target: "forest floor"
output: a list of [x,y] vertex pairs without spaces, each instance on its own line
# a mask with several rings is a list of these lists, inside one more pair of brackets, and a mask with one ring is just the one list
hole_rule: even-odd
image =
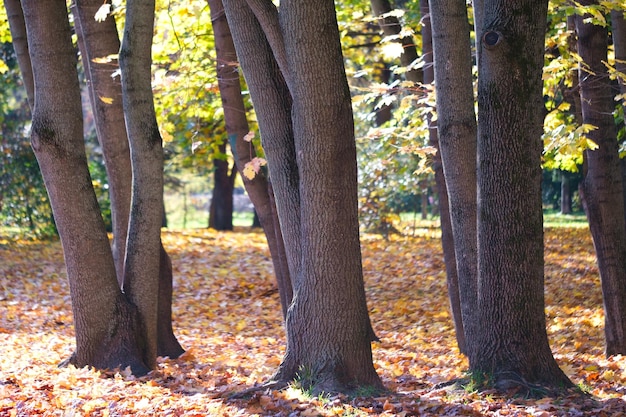
[[281,361],[285,342],[277,290],[273,279],[271,263],[262,233],[242,230],[225,234],[206,230],[164,231],[164,243],[174,261],[174,330],[187,352],[179,359],[160,358],[157,370],[138,380],[125,370],[100,372],[88,369],[58,368],[57,364],[71,355],[74,344],[71,305],[59,242],[10,242],[0,237],[0,416],[249,416],[258,415],[297,416],[557,416],[626,416],[626,357],[603,357],[603,317],[600,285],[588,228],[546,230],[546,315],[551,347],[561,368],[586,395],[573,393],[560,398],[532,399],[517,395],[503,396],[494,392],[465,389],[438,388],[438,384],[464,376],[467,364],[457,349],[447,301],[444,266],[438,236],[427,228],[413,237],[392,236],[390,240],[368,235],[363,236],[363,261],[367,295],[373,326],[381,341],[373,344],[374,363],[389,393],[372,396],[311,396],[294,386],[281,391],[260,391],[246,399],[229,399],[231,395],[267,381]]

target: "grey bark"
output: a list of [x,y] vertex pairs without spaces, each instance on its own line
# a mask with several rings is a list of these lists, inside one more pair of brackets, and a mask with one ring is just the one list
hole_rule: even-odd
[[63,246],[73,311],[76,339],[76,349],[69,361],[77,366],[91,365],[99,368],[130,367],[139,375],[147,370],[136,347],[137,316],[133,308],[122,295],[117,284],[114,264],[104,224],[90,179],[84,145],[81,101],[76,66],[76,52],[72,45],[70,29],[65,1],[59,0],[42,3],[34,1],[22,1],[33,73],[35,97],[31,135],[31,142],[41,168]]
[[[113,252],[119,286],[123,287],[125,252],[130,212],[132,173],[129,145],[125,126],[121,84],[118,77],[112,77],[113,73],[119,69],[117,59],[120,43],[114,17],[110,14],[104,22],[96,22],[94,17],[101,4],[97,1],[76,0],[72,8],[84,68],[99,141],[102,147],[109,184],[113,222]],[[158,356],[179,357],[184,351],[173,333],[171,317],[172,291],[172,271],[171,262],[162,244],[160,244],[159,294],[158,301]]]
[[[624,217],[624,203],[622,179],[615,123],[612,114],[614,107],[613,93],[604,63],[607,59],[608,37],[607,28],[584,22],[585,16],[576,16],[576,28],[578,36],[578,53],[586,64],[579,71],[583,121],[598,128],[588,133],[589,138],[598,145],[598,149],[585,151],[586,170],[582,185],[583,195],[586,205],[586,210],[593,239],[601,279],[605,314],[605,351],[607,355],[626,354],[626,227]],[[586,5],[594,2],[582,2]]]
[[109,193],[111,204],[113,236],[113,253],[119,285],[123,286],[123,276],[126,242],[130,211],[131,196],[132,172],[129,147],[124,120],[120,80],[119,76],[114,78],[113,73],[119,69],[117,60],[120,44],[114,17],[110,15],[102,22],[98,22],[93,18],[101,5],[100,1],[77,0],[73,3],[72,10],[87,82],[90,100],[93,111],[98,140],[102,149],[109,185]]
[[[446,270],[447,286],[457,343],[461,353],[467,354],[467,350],[460,299],[459,280],[457,271],[455,249],[451,218],[447,184],[444,174],[438,132],[437,121],[433,121],[430,114],[427,121],[429,128],[429,144],[437,149],[433,162],[433,169],[435,173],[435,180],[439,197],[439,207],[442,236],[442,245]],[[434,86],[435,77],[432,27],[429,0],[421,0],[420,7],[422,18],[422,53],[425,63],[423,73],[424,84]]]
[[466,353],[471,357],[475,344],[480,325],[477,315],[478,300],[477,229],[477,180],[476,167],[477,145],[477,130],[474,103],[470,33],[466,4],[461,0],[433,1],[431,5],[435,75],[435,83],[437,94],[437,120],[439,145],[450,206],[450,215],[455,254]]
[[547,6],[546,0],[486,0],[484,4],[484,22],[479,40],[482,44],[479,58],[478,117],[478,311],[481,327],[470,357],[470,372],[492,376],[496,388],[508,389],[512,386],[530,389],[529,384],[537,384],[555,391],[573,385],[555,362],[549,347],[545,321],[542,205],[541,196],[541,165],[543,118],[542,75]]
[[131,215],[129,225],[124,277],[124,286],[125,292],[139,311],[144,333],[143,354],[146,364],[151,368],[156,367],[157,347],[157,329],[160,250],[160,229],[162,220],[163,178],[163,162],[162,141],[157,125],[151,85],[151,53],[155,5],[153,0],[134,0],[127,3],[125,27],[119,57],[122,80],[123,104],[127,131],[130,145],[133,176]]
[[[241,0],[227,0],[224,4],[237,50],[257,113],[264,147],[267,155],[294,288],[294,298],[287,314],[287,351],[275,379],[285,382],[307,375],[301,382],[316,392],[347,391],[358,385],[382,386],[373,367],[370,343],[374,336],[368,316],[362,277],[356,198],[356,156],[350,98],[344,70],[333,1],[326,0],[311,2],[281,2],[280,13],[255,13]],[[286,73],[279,72],[283,47],[286,64],[280,66]]]

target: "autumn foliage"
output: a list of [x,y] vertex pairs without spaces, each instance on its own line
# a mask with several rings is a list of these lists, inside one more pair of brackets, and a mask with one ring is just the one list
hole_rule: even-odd
[[294,385],[283,391],[259,390],[236,400],[230,396],[270,379],[281,360],[285,342],[281,311],[266,243],[261,232],[216,232],[207,230],[164,232],[163,240],[174,264],[174,330],[187,352],[177,360],[160,358],[157,370],[138,380],[124,369],[105,372],[56,366],[70,355],[74,344],[71,308],[60,243],[56,242],[9,242],[0,238],[0,404],[0,416],[73,415],[89,416],[156,415],[187,416],[280,415],[325,416],[416,415],[609,416],[626,414],[626,357],[604,358],[602,298],[591,239],[587,228],[569,229],[560,228],[546,230],[546,314],[551,347],[559,364],[572,381],[590,396],[573,392],[564,398],[539,400],[513,394],[506,398],[493,392],[447,386],[445,382],[465,376],[467,364],[456,347],[448,305],[440,241],[433,229],[426,229],[416,237],[393,236],[389,241],[370,235],[363,236],[363,260],[367,295],[373,326],[380,340],[373,345],[375,367],[389,392],[375,397],[365,391],[356,396],[311,397]]

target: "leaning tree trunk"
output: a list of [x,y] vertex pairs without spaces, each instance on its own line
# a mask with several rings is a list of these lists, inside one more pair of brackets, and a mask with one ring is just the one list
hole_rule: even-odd
[[98,368],[110,368],[131,366],[132,371],[140,375],[148,370],[137,347],[138,320],[135,309],[128,303],[118,287],[113,259],[108,239],[88,170],[83,138],[82,110],[76,65],[76,53],[73,47],[65,0],[44,2],[22,1],[30,49],[35,90],[35,99],[31,135],[32,145],[40,165],[63,246],[75,325],[76,349],[69,361],[77,366],[94,366]]
[[547,9],[547,0],[485,0],[483,25],[477,37],[482,46],[479,58],[478,111],[478,312],[481,326],[472,348],[470,359],[470,371],[475,374],[486,374],[492,377],[496,388],[520,387],[529,390],[536,384],[552,389],[561,389],[572,385],[552,356],[547,337],[544,309],[543,225],[541,191],[541,168],[543,112],[542,81],[543,56]]
[[240,78],[235,48],[230,30],[221,0],[208,0],[215,40],[218,82],[222,102],[227,133],[237,168],[240,174],[249,197],[255,208],[255,218],[258,218],[266,236],[278,285],[283,317],[286,317],[287,310],[293,296],[293,291],[287,263],[284,244],[280,230],[280,226],[274,203],[271,197],[271,188],[266,176],[261,171],[251,179],[242,173],[245,167],[256,155],[252,144],[244,139],[249,132],[245,106],[241,92]]
[[128,140],[124,120],[121,89],[119,78],[114,76],[119,67],[117,60],[120,44],[114,17],[110,15],[102,22],[95,21],[94,17],[101,5],[102,1],[76,0],[72,7],[76,31],[88,87],[90,100],[94,116],[97,135],[102,151],[109,184],[109,193],[111,204],[113,235],[113,252],[119,285],[122,285],[127,233],[130,212],[131,198],[132,170]]
[[[74,19],[85,70],[98,138],[102,148],[109,184],[113,221],[113,252],[119,285],[123,288],[125,254],[131,199],[132,171],[129,146],[124,117],[121,83],[113,75],[119,68],[117,61],[117,54],[120,44],[114,17],[110,14],[103,23],[95,21],[94,16],[102,3],[86,0],[77,0],[73,7]],[[179,357],[184,351],[173,333],[171,315],[173,273],[169,257],[161,242],[160,253],[158,320],[158,356]]]
[[598,145],[597,149],[584,151],[587,169],[582,186],[588,219],[593,240],[601,279],[605,314],[605,334],[606,344],[605,351],[607,355],[626,354],[626,233],[622,179],[615,124],[612,114],[615,104],[606,68],[608,35],[607,28],[585,22],[585,16],[576,16],[576,27],[578,34],[578,52],[586,65],[580,67],[580,90],[584,123],[594,125],[596,129],[588,133],[588,137]]
[[[460,352],[467,355],[467,349],[460,298],[459,283],[451,218],[447,184],[444,175],[438,131],[438,122],[429,114],[427,121],[429,129],[429,144],[437,149],[433,162],[433,167],[439,200],[439,204],[442,238],[441,237],[446,271],[448,293],[458,348]],[[430,4],[428,0],[420,0],[420,7],[422,18],[422,54],[424,58],[424,64],[423,79],[424,83],[434,89],[435,74],[433,50],[433,36],[431,22]]]
[[125,264],[124,287],[126,293],[139,310],[145,338],[143,352],[145,362],[151,368],[156,367],[157,349],[157,329],[160,252],[161,245],[160,232],[162,219],[163,179],[163,160],[162,141],[156,120],[151,83],[151,53],[154,19],[154,0],[133,0],[127,4],[124,34],[119,56],[122,81],[123,102],[126,124],[130,145],[133,175],[131,216],[129,225]]
[[25,22],[20,0],[4,0],[4,3],[10,28],[13,46],[15,51],[28,99],[31,111],[34,105],[34,87],[33,74],[29,52]]
[[480,325],[477,315],[478,294],[477,285],[477,232],[476,227],[477,211],[477,179],[476,175],[477,133],[473,88],[470,34],[466,3],[462,0],[432,1],[430,6],[433,32],[435,83],[437,94],[437,120],[439,145],[449,200],[458,282],[465,343],[465,352],[470,358],[474,349]]
[[369,321],[362,277],[356,194],[356,155],[350,97],[344,70],[333,1],[326,0],[307,2],[280,2],[280,12],[269,2],[249,0],[250,10],[242,0],[228,0],[224,4],[240,59],[257,113],[276,197],[294,288],[294,298],[287,314],[287,351],[275,378],[284,382],[299,378],[302,384],[316,392],[346,391],[360,384],[381,388],[381,382],[373,367],[370,342],[375,337]]

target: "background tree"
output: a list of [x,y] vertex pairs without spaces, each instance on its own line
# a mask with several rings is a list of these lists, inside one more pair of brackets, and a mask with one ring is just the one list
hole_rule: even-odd
[[[587,134],[598,145],[597,149],[585,151],[586,170],[582,184],[583,196],[590,227],[593,238],[602,285],[605,314],[606,355],[626,354],[626,232],[622,178],[615,122],[612,114],[615,110],[614,93],[611,87],[605,63],[607,62],[608,32],[606,27],[586,21],[591,15],[576,16],[576,29],[578,36],[578,52],[582,60],[579,77],[583,122],[596,127]],[[598,4],[587,0],[583,5]]]

